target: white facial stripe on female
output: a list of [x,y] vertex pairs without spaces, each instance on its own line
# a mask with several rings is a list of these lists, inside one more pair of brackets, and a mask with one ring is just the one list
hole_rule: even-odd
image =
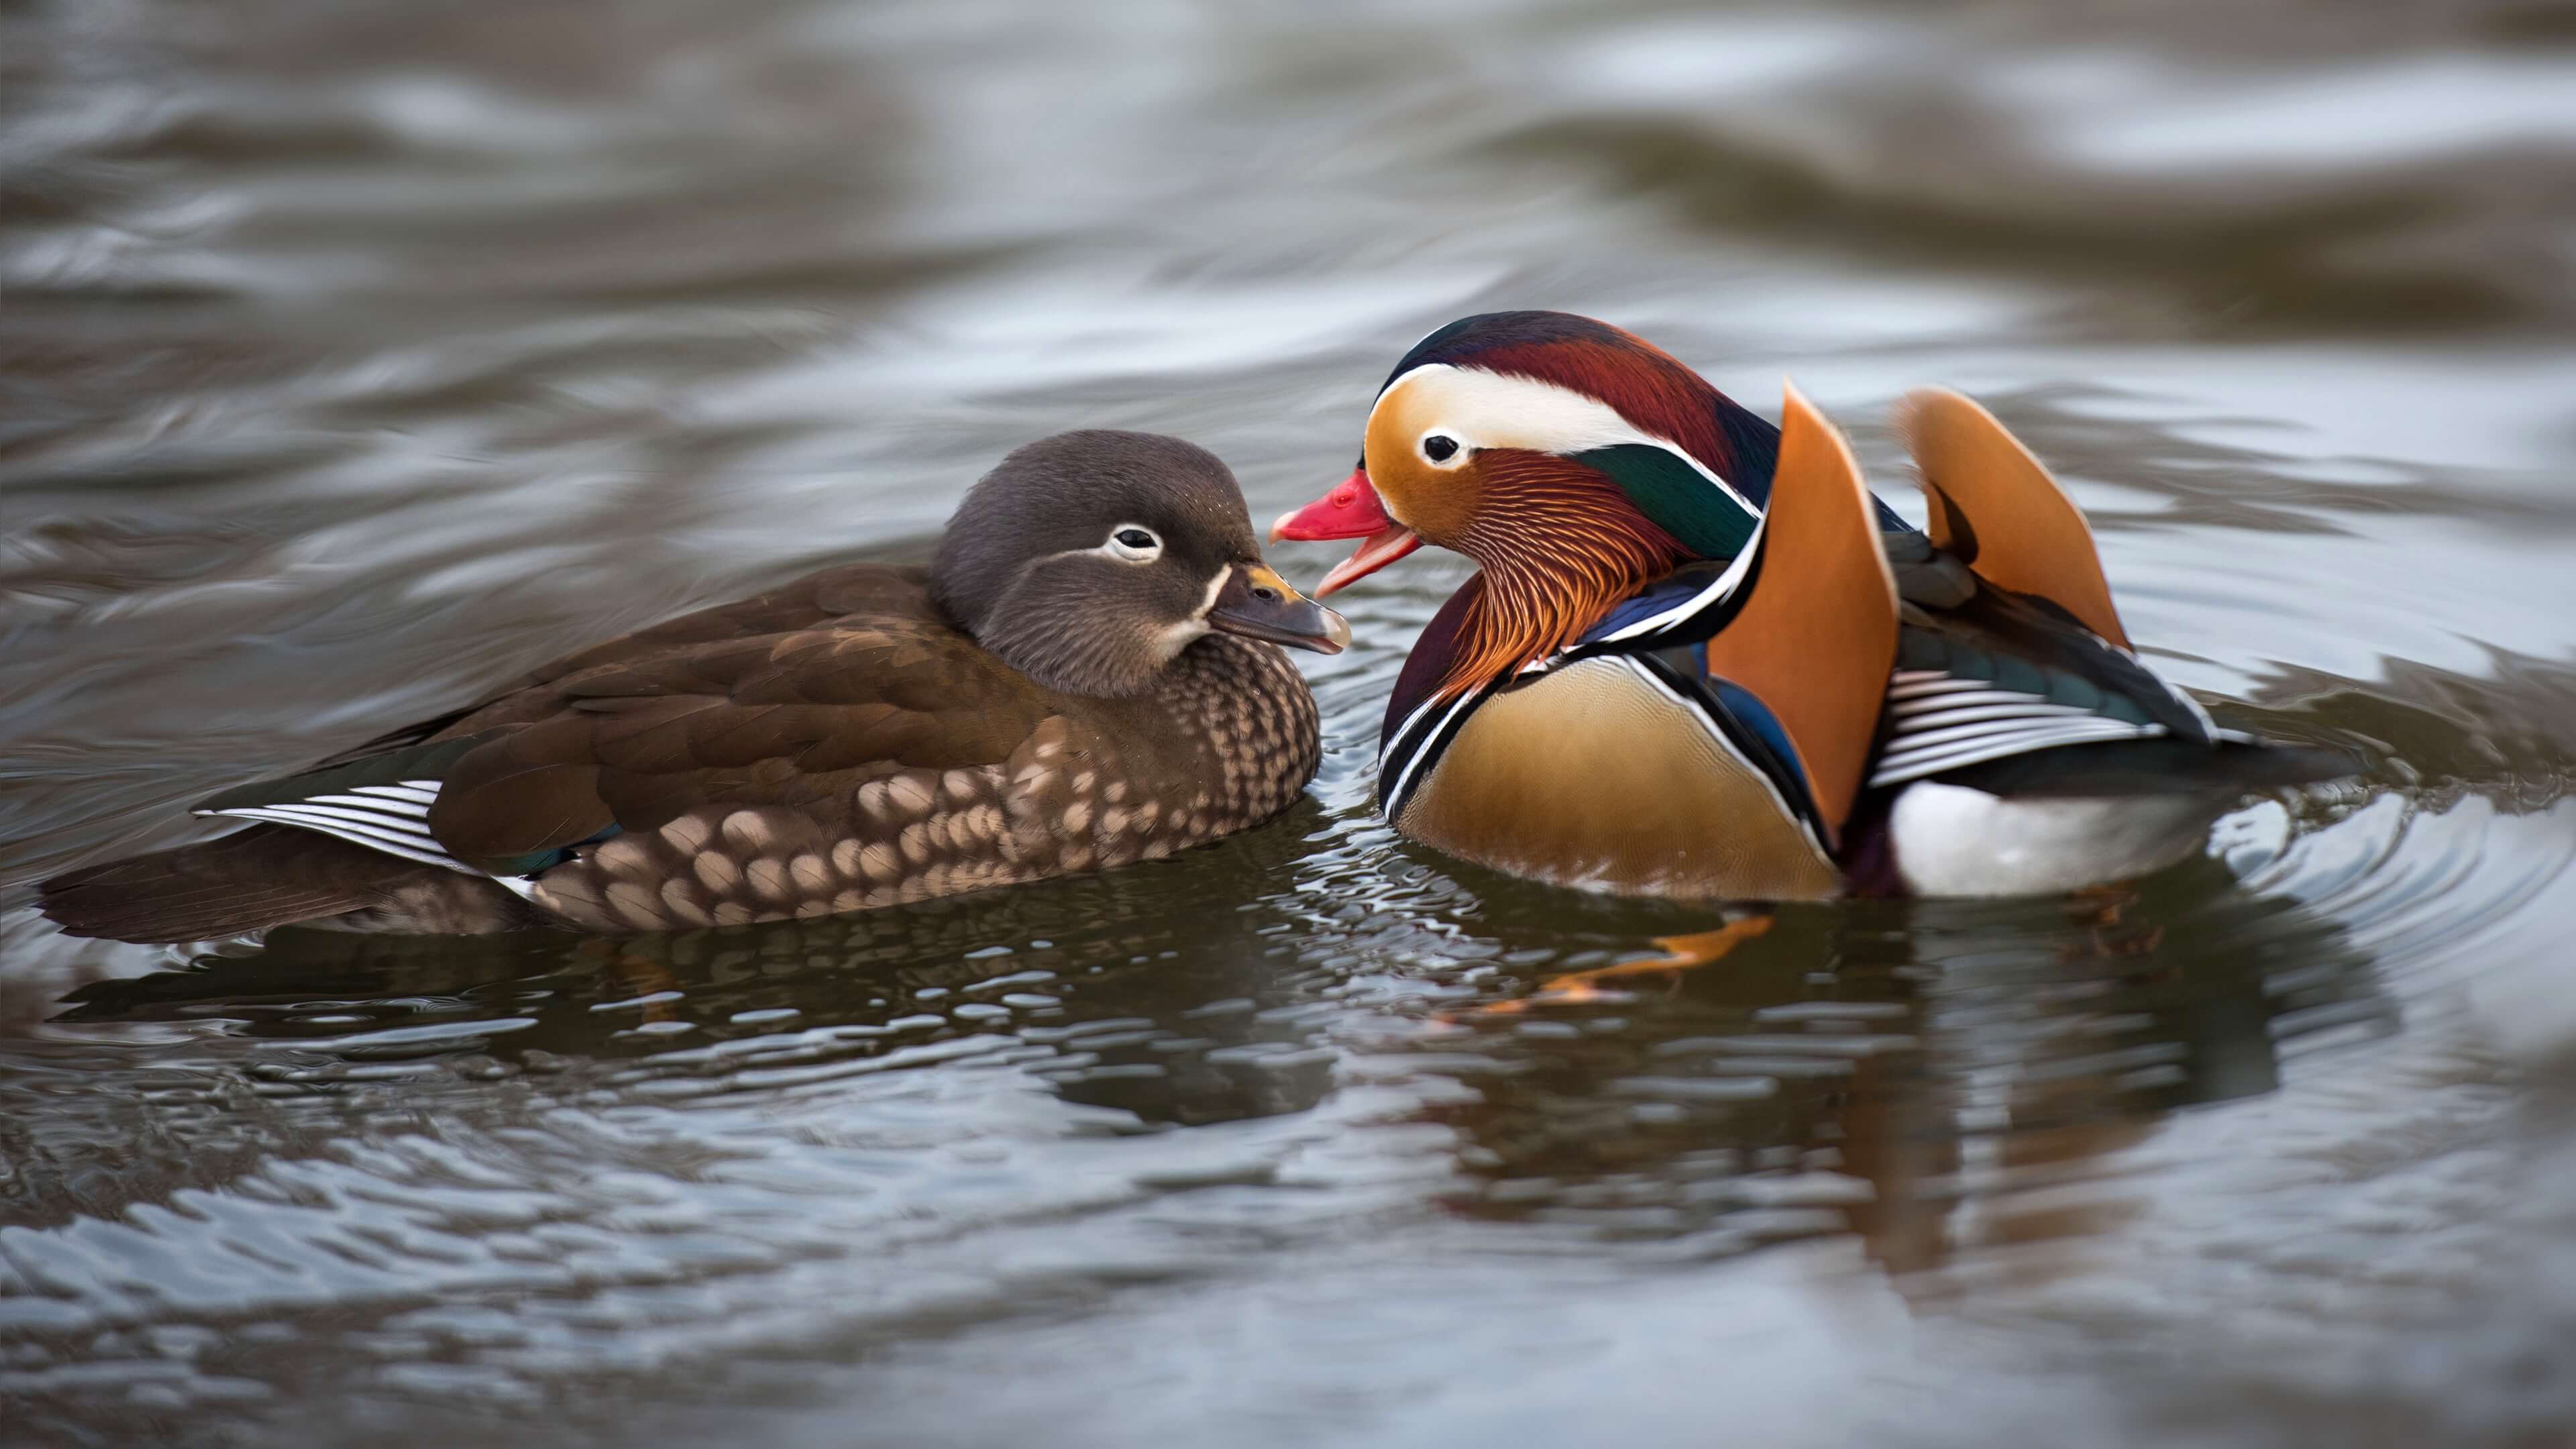
[[1231,578],[1235,565],[1229,563],[1220,569],[1210,580],[1205,591],[1202,602],[1192,617],[1203,622],[1213,608],[1223,590]]
[[[1758,512],[1734,487],[1673,441],[1643,432],[1612,407],[1598,399],[1550,382],[1433,362],[1403,373],[1382,392],[1371,415],[1394,407],[1409,424],[1417,463],[1445,470],[1460,466],[1476,448],[1511,448],[1561,455],[1626,444],[1652,445],[1670,451],[1751,512]],[[1457,442],[1460,450],[1447,460],[1435,460],[1423,452],[1423,443],[1436,435]]]
[[1207,618],[1236,567],[1229,563],[1220,569],[1209,582],[1200,605],[1189,618],[1165,627],[1157,637],[1159,662],[1167,664],[1192,642],[1212,631]]

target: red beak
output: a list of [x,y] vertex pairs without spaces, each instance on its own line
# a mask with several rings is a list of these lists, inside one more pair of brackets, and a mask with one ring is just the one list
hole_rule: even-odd
[[1278,518],[1271,531],[1270,540],[1316,541],[1357,538],[1364,540],[1354,554],[1335,566],[1315,587],[1312,597],[1321,598],[1400,559],[1421,546],[1421,539],[1407,528],[1391,519],[1362,465],[1322,498]]

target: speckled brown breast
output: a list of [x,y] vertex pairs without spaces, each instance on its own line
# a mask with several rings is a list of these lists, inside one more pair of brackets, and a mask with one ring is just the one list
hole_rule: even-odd
[[571,924],[606,931],[721,925],[861,910],[1152,859],[1262,823],[1290,804],[1319,764],[1318,721],[1311,695],[1298,672],[1275,646],[1213,634],[1190,646],[1155,693],[1133,700],[1060,699],[1005,754],[989,763],[860,769],[847,785],[795,803],[709,803],[687,808],[653,829],[627,831],[542,874],[530,897]]

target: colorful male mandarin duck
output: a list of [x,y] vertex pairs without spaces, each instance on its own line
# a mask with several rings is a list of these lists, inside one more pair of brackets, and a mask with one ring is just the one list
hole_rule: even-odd
[[1635,894],[1778,899],[1857,893],[1990,896],[2070,890],[2155,871],[2198,849],[2212,822],[2248,790],[2349,774],[2346,760],[2225,730],[2132,654],[2083,516],[2041,465],[1976,403],[1944,391],[1909,398],[1904,424],[1930,503],[1927,533],[1871,499],[1838,435],[1793,393],[1780,431],[1738,406],[1673,357],[1625,331],[1566,313],[1508,312],[1471,316],[1431,333],[1396,366],[1376,397],[1359,468],[1323,498],[1278,520],[1272,539],[1363,541],[1315,590],[1319,599],[1431,542],[1468,555],[1481,567],[1433,617],[1400,674],[1382,727],[1378,803],[1404,834],[1478,863],[1557,883]]
[[196,812],[259,822],[210,842],[79,870],[41,884],[41,908],[72,933],[155,943],[219,938],[297,921],[365,931],[484,932],[548,924],[607,933],[720,925],[867,909],[1159,857],[1264,822],[1291,804],[1319,764],[1318,717],[1306,684],[1276,644],[1336,653],[1349,639],[1341,617],[1301,597],[1264,564],[1236,480],[1216,457],[1176,438],[1087,430],[1021,447],[967,493],[929,568],[848,565],[571,655],[465,708],[389,733],[300,774],[216,795]]

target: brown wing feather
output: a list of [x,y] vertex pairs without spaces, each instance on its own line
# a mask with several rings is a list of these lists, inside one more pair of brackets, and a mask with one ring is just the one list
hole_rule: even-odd
[[1873,501],[1840,434],[1792,387],[1786,393],[1778,462],[1765,517],[1760,568],[1738,613],[1707,646],[1709,673],[1745,687],[1773,711],[1794,747],[1832,844],[1859,790],[1877,729],[1898,640],[1898,602],[1894,579],[1880,541]]
[[1929,388],[1909,394],[1900,411],[1900,425],[1921,472],[1929,509],[1928,531],[1935,545],[1963,559],[1976,574],[1998,587],[2049,600],[2115,646],[2130,647],[2113,602],[2091,530],[2079,508],[2042,464],[1983,407],[1959,393]]
[[[458,718],[443,734],[506,731],[453,765],[430,817],[431,832],[460,859],[487,869],[589,839],[610,825],[645,832],[712,801],[751,806],[800,804],[847,794],[869,779],[908,769],[942,770],[997,764],[1028,738],[1055,705],[1046,695],[936,617],[913,571],[837,570],[790,587],[785,604],[756,601],[686,619],[576,656],[577,669],[552,670]],[[841,603],[865,609],[845,624],[825,609]]]
[[880,611],[932,620],[937,617],[927,600],[927,570],[919,566],[843,565],[800,578],[760,595],[702,609],[563,656],[504,685],[471,704],[381,734],[314,764],[321,769],[395,749],[543,717],[557,706],[540,687],[614,665],[645,665],[680,647],[771,636],[815,628],[850,615]]

